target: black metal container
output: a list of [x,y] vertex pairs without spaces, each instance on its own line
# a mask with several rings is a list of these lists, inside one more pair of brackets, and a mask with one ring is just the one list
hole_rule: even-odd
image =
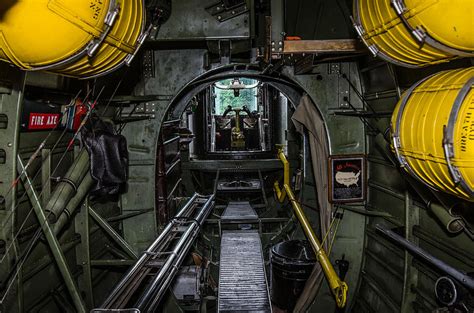
[[311,273],[314,267],[316,260],[314,253],[310,245],[307,241],[291,240],[275,244],[271,250],[271,299],[273,303],[281,309],[287,310],[291,312],[295,306],[297,300],[304,288],[305,284]]

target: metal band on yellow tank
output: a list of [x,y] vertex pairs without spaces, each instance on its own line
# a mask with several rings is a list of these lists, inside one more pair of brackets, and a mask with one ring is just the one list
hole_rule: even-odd
[[[455,1],[452,5],[446,0],[409,1],[405,0],[354,0],[354,26],[363,42],[373,54],[388,62],[404,67],[415,68],[445,62],[463,56],[474,57],[474,49],[472,19],[469,12],[472,10],[467,1]],[[453,27],[443,27],[442,10],[448,8],[451,17],[461,11],[459,19],[453,20]],[[452,7],[458,3],[459,7]]]
[[399,108],[397,114],[396,123],[392,127],[393,130],[392,135],[392,144],[395,151],[396,156],[401,166],[408,172],[416,179],[423,184],[432,189],[436,191],[440,191],[432,185],[428,183],[420,177],[418,175],[411,167],[409,163],[405,158],[400,152],[400,150],[402,147],[400,137],[400,129],[401,123],[403,116],[404,110],[414,90],[423,83],[435,75],[431,75],[419,81],[409,88],[402,96]]
[[[11,13],[6,20],[0,21],[0,55],[3,60],[8,61],[25,70],[36,71],[44,70],[58,74],[84,79],[97,77],[111,72],[124,65],[129,65],[149,32],[145,29],[145,5],[144,0],[105,0],[100,2],[101,11],[97,11],[97,17],[88,16],[91,9],[87,0],[77,0],[78,4],[63,0],[51,0],[36,4],[39,8],[28,6],[28,1],[16,3],[11,9]],[[38,32],[41,36],[32,36],[36,24],[27,21],[30,14],[36,14],[35,17],[42,17],[48,21]],[[43,38],[56,28],[64,30],[56,36],[48,38],[51,44],[45,46]],[[29,43],[30,38],[34,38],[37,42],[28,49],[23,48]],[[29,31],[24,31],[25,37],[18,35],[19,29],[23,27]],[[41,49],[35,49],[35,45],[40,45]],[[51,50],[46,50],[47,46],[51,46]]]
[[29,70],[34,71],[38,71],[51,70],[55,68],[59,68],[68,65],[77,61],[87,55],[91,57],[96,53],[98,48],[110,31],[114,23],[119,12],[120,8],[117,1],[110,1],[109,8],[104,21],[104,28],[102,32],[98,38],[93,38],[85,47],[75,54],[59,62],[44,66],[33,67],[29,67]]
[[[126,66],[130,65],[130,64],[140,48],[148,36],[151,30],[152,25],[149,26],[148,29],[145,29],[145,22],[146,24],[145,18],[142,18],[141,21],[140,33],[136,41],[135,40],[135,45],[133,49],[129,51],[128,55],[120,62],[109,68],[96,74],[89,74],[79,78],[81,79],[89,79],[98,77],[106,75],[112,72],[125,65]],[[145,2],[146,1],[142,0],[140,1],[143,11],[145,7]],[[111,27],[109,31],[112,29]],[[121,46],[123,47],[123,43]]]
[[391,123],[392,136],[391,134],[392,147],[402,167],[415,178],[434,190],[446,192],[469,201],[474,201],[474,140],[472,140],[472,130],[474,126],[474,67],[445,71],[433,75],[420,81],[403,94],[392,116]]
[[459,169],[455,166],[451,160],[455,158],[454,145],[454,132],[455,124],[458,118],[459,112],[462,104],[474,85],[474,76],[462,87],[455,101],[450,114],[449,118],[448,123],[444,131],[443,146],[447,163],[448,168],[451,175],[453,179],[455,184],[459,184],[464,190],[467,193],[472,197],[474,197],[474,190],[467,184],[465,179]]
[[385,61],[389,62],[402,67],[413,68],[418,68],[421,66],[400,61],[389,56],[380,50],[376,44],[372,43],[368,43],[365,38],[366,31],[363,26],[360,16],[360,12],[359,1],[357,0],[353,2],[354,4],[355,19],[351,17],[353,25],[360,38],[367,47],[374,57],[379,57]]
[[[112,72],[125,65],[125,66],[129,66],[138,52],[141,47],[146,39],[149,35],[152,29],[153,25],[150,24],[148,28],[146,30],[145,27],[145,23],[146,23],[145,19],[142,19],[141,30],[141,32],[136,41],[135,48],[133,52],[128,54],[123,61],[118,64],[115,66],[105,71],[95,75],[88,76],[87,79],[94,78],[101,76],[106,75]],[[140,2],[142,2],[143,9],[145,7],[145,3],[144,0]]]
[[404,24],[413,36],[414,39],[418,41],[421,45],[425,43],[433,47],[451,54],[454,55],[469,57],[474,57],[474,52],[460,50],[446,45],[437,40],[428,32],[421,27],[413,27],[410,23],[405,16],[406,8],[404,0],[391,0],[391,3],[400,19]]

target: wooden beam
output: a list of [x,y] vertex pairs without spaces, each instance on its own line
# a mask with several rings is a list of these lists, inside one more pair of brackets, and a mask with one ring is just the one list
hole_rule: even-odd
[[359,53],[364,51],[363,47],[359,45],[357,40],[353,39],[342,39],[338,40],[285,40],[284,45],[283,54],[296,54],[307,53],[311,54],[330,53]]

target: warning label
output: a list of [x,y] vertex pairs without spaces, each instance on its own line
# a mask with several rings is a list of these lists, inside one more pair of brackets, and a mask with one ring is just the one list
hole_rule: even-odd
[[32,130],[51,129],[55,128],[58,124],[60,120],[60,118],[59,120],[60,114],[45,113],[30,113],[29,117],[28,130]]

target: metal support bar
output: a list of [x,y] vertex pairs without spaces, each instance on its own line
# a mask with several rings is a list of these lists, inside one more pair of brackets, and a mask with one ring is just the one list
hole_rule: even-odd
[[411,253],[419,257],[430,264],[449,275],[471,290],[474,290],[474,279],[444,262],[436,258],[423,249],[402,237],[391,230],[379,224],[374,227],[380,232],[400,245],[405,249]]
[[[27,173],[25,172],[21,178],[28,195],[31,201],[34,210],[43,231],[52,253],[67,287],[76,309],[80,313],[87,313],[84,302],[83,302],[72,275],[68,267],[65,256],[62,252],[60,245],[53,232],[45,215],[39,198]],[[19,154],[17,158],[18,162],[18,173],[23,173],[25,169],[25,166]]]
[[275,180],[274,187],[279,202],[283,202],[287,195],[302,228],[312,247],[322,268],[335,299],[338,307],[342,308],[346,305],[348,288],[347,284],[339,278],[332,265],[329,259],[304,212],[303,208],[299,204],[294,195],[290,185],[290,180],[289,163],[287,160],[282,148],[280,147],[278,151],[278,155],[284,166],[284,179],[283,190],[280,189],[279,182]]
[[88,307],[90,308],[94,307],[94,300],[92,282],[92,276],[90,260],[91,260],[90,249],[90,228],[89,223],[88,200],[82,205],[80,212],[76,216],[75,221],[75,228],[76,232],[80,235],[81,242],[76,248],[76,261],[78,265],[82,267],[82,273],[79,278],[78,285],[81,291],[85,293],[85,301]]
[[132,259],[137,260],[138,256],[130,245],[111,227],[109,223],[102,218],[93,208],[89,207],[88,211],[90,215],[99,226],[123,249]]
[[51,153],[51,149],[42,149],[41,152],[41,160],[42,158],[41,164],[41,168],[42,194],[41,198],[43,207],[44,206],[46,206],[49,199],[51,195],[51,185],[49,181],[51,176],[51,160],[52,158]]
[[285,37],[284,26],[284,0],[272,0],[271,3],[271,51],[273,55],[278,55],[282,54],[283,50],[283,42]]
[[[16,261],[20,254],[19,248],[17,242],[11,242],[17,222],[14,210],[17,206],[17,184],[11,185],[10,182],[14,182],[17,178],[17,163],[16,158],[19,148],[20,129],[26,73],[1,62],[0,67],[0,115],[1,119],[0,128],[0,223],[2,226],[0,230],[0,240],[3,240],[7,245],[11,244],[12,248],[7,255],[3,256],[4,262],[0,266],[1,270],[7,272],[12,271],[12,266]],[[17,306],[20,312],[24,310],[24,296],[22,291],[22,273],[20,272],[12,286],[11,293],[17,293],[17,300],[11,299],[11,301],[6,298],[0,299],[0,307],[13,306]],[[9,217],[11,213],[12,218]]]
[[[406,251],[405,250],[404,261],[404,270],[403,285],[401,307],[401,313],[406,313],[410,312],[412,307],[412,303],[416,301],[416,296],[412,290],[411,286],[418,286],[418,271],[413,264],[413,256]],[[416,206],[412,206],[412,199],[409,192],[405,190],[405,239],[412,241],[416,239],[413,232],[413,226],[418,225],[420,221],[419,212],[419,208]]]
[[91,266],[98,267],[120,266],[131,266],[135,264],[137,262],[133,260],[124,259],[120,259],[108,260],[103,259],[101,260],[91,260],[90,262]]

